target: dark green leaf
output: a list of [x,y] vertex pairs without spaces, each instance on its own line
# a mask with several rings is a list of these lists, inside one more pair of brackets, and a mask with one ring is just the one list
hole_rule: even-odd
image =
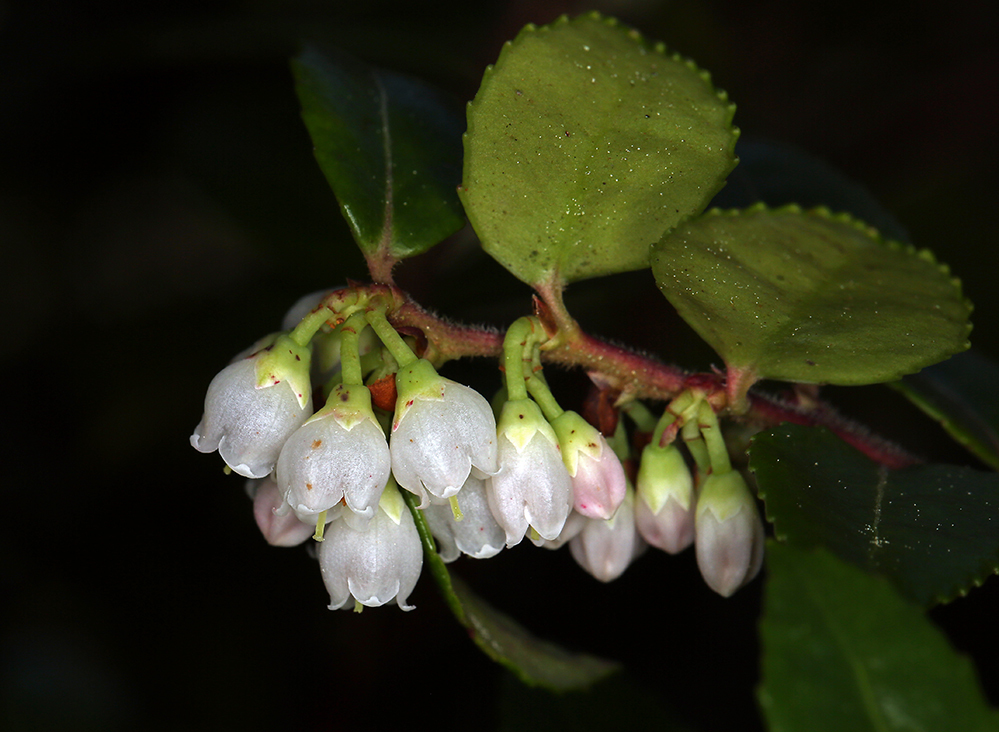
[[650,245],[685,217],[702,211],[736,163],[733,150],[737,132],[730,124],[734,108],[695,65],[646,42],[636,33],[594,13],[541,28],[528,26],[504,49],[494,68],[487,72],[474,102],[469,106],[462,201],[485,250],[525,283],[564,282],[648,267]]
[[882,240],[876,232],[844,216],[834,216],[821,209],[805,212],[793,206],[771,211],[758,207],[732,212],[714,211],[681,225],[653,248],[652,268],[660,289],[682,316],[722,356],[729,368],[765,378],[811,383],[855,385],[895,380],[967,348],[970,308],[954,278],[925,251]]
[[999,715],[985,704],[971,663],[951,649],[942,633],[932,626],[919,609],[901,599],[887,582],[858,570],[822,550],[807,551],[770,542],[768,549],[768,577],[761,631],[763,649],[760,700],[771,732],[848,732],[932,731],[991,732],[999,728]]
[[425,560],[453,614],[468,631],[475,642],[485,654],[511,671],[526,684],[544,687],[553,691],[568,691],[585,689],[619,670],[619,666],[614,662],[588,655],[570,652],[554,644],[535,637],[520,624],[494,608],[468,588],[458,577],[451,574],[437,552],[435,542],[418,506],[419,498],[407,491],[401,491],[411,510],[423,543]]
[[826,430],[786,424],[754,437],[750,450],[750,464],[777,538],[800,546],[822,546],[855,565],[890,579],[904,596],[923,605],[950,600],[982,582],[999,569],[999,474],[946,465],[924,465],[893,471],[873,462]]
[[334,59],[309,48],[292,62],[303,118],[314,143],[316,157],[339,202],[344,215],[362,252],[381,271],[400,259],[422,253],[462,226],[464,218],[456,190],[461,171],[461,122],[437,92],[416,81],[373,68],[340,54]]
[[999,365],[977,352],[969,351],[889,385],[899,391],[942,425],[955,439],[988,465],[999,469]]

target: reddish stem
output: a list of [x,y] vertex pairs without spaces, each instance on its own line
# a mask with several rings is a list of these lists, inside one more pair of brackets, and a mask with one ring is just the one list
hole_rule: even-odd
[[[763,429],[787,422],[803,425],[825,427],[873,460],[894,469],[920,463],[919,459],[896,445],[836,413],[829,405],[817,400],[806,407],[766,394],[749,392],[748,403],[739,406],[738,413],[729,410],[729,392],[724,375],[716,373],[688,373],[652,357],[596,338],[584,332],[567,311],[561,299],[561,289],[542,284],[536,288],[542,297],[544,313],[538,313],[547,328],[556,327],[541,353],[543,361],[584,369],[599,377],[600,382],[621,393],[619,402],[637,399],[669,401],[686,389],[698,389],[717,412],[727,412],[730,417],[756,425]],[[422,356],[438,364],[464,357],[501,357],[504,333],[492,328],[456,324],[425,310],[397,287],[384,285],[353,285],[353,292],[388,302],[388,319],[396,328],[416,328],[426,336],[427,347]]]

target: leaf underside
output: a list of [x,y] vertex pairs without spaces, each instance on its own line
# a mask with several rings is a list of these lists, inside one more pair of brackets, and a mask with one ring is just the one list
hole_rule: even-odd
[[462,202],[486,252],[526,283],[565,282],[648,267],[650,245],[685,217],[702,211],[737,162],[733,151],[738,132],[731,124],[734,107],[693,64],[645,42],[638,34],[594,13],[540,28],[529,26],[504,48],[494,68],[487,70],[479,91],[468,110]]

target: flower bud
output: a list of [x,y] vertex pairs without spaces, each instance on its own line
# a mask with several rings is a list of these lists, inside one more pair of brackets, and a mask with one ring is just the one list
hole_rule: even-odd
[[572,481],[575,510],[585,516],[592,518],[609,519],[624,499],[626,482],[623,466],[600,432],[574,411],[566,411],[552,421],[551,425],[558,438],[562,457]]
[[529,399],[505,402],[498,425],[499,472],[487,481],[487,495],[493,515],[506,533],[507,547],[520,543],[531,525],[542,539],[553,540],[559,536],[572,507],[572,481],[561,457],[557,437],[536,403]]
[[370,519],[374,514],[390,472],[390,453],[384,434],[372,410],[370,394],[363,385],[347,386],[340,384],[330,395],[325,406],[288,438],[277,461],[276,476],[283,496],[302,522],[316,521],[319,514],[330,509],[343,500],[351,511],[365,519]]
[[251,478],[261,478],[271,473],[284,442],[305,420],[311,411],[311,390],[308,377],[310,356],[308,348],[299,346],[282,334],[271,347],[231,364],[215,376],[208,389],[203,417],[190,438],[194,449],[207,453],[217,449],[225,462],[238,474]]
[[663,447],[651,444],[643,449],[637,480],[637,492],[635,512],[638,531],[649,544],[673,554],[680,552],[694,542],[694,507],[693,480],[689,469],[679,448],[674,443]]
[[477,558],[489,558],[498,553],[504,546],[505,533],[495,520],[489,508],[483,480],[470,475],[455,498],[462,515],[461,519],[456,519],[452,507],[447,504],[431,504],[422,511],[431,531],[438,542],[440,556],[446,562],[454,561],[461,553]]
[[396,379],[398,396],[390,443],[392,471],[399,485],[421,498],[421,508],[425,508],[432,498],[440,503],[459,493],[474,466],[483,476],[497,471],[496,423],[488,402],[477,391],[440,376],[428,361],[421,359],[398,372]]
[[701,487],[697,500],[695,524],[695,546],[698,565],[707,585],[726,598],[754,578],[761,567],[764,541],[764,529],[755,501],[740,473],[735,470],[708,476]]
[[609,519],[587,519],[581,532],[569,541],[569,547],[573,557],[581,567],[601,582],[609,582],[619,577],[630,564],[637,557],[648,547],[636,530],[634,518],[634,492],[628,488],[624,499],[614,516]]
[[299,521],[295,514],[287,509],[287,505],[281,495],[276,482],[271,475],[263,479],[247,481],[247,490],[253,500],[254,518],[267,543],[273,546],[288,547],[300,545],[313,535],[316,529],[315,522],[308,524]]
[[331,597],[330,609],[355,609],[347,602],[352,598],[361,605],[375,607],[395,601],[402,610],[411,610],[415,607],[407,604],[408,597],[417,583],[422,567],[422,546],[412,515],[394,483],[390,482],[385,488],[377,510],[365,530],[358,530],[348,522],[341,519],[333,521],[326,529],[324,541],[319,545],[319,560],[323,581]]

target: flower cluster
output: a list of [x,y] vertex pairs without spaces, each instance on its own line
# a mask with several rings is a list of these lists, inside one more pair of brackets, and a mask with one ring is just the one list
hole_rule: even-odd
[[[434,363],[418,354],[389,321],[389,309],[382,301],[317,294],[295,307],[298,326],[257,343],[216,376],[208,390],[203,417],[190,441],[202,453],[217,450],[230,469],[248,478],[256,521],[266,540],[274,546],[295,546],[313,538],[320,542],[317,554],[332,609],[397,604],[404,610],[422,569],[423,550],[417,525],[422,524],[436,538],[438,554],[449,563],[462,554],[485,559],[528,538],[536,545],[555,549],[567,543],[577,563],[600,581],[613,581],[650,545],[675,554],[694,542],[699,566],[709,586],[726,597],[751,579],[760,567],[763,530],[753,499],[742,478],[720,454],[714,412],[690,392],[669,405],[639,461],[633,459],[622,419],[609,439],[576,412],[561,410],[545,383],[538,354],[548,338],[537,318],[523,318],[510,328],[502,349],[506,396],[496,409],[477,391],[439,375]],[[644,424],[640,407],[632,404],[629,412],[639,433]],[[673,440],[682,425],[689,460]],[[687,462],[696,462],[697,482]]]

